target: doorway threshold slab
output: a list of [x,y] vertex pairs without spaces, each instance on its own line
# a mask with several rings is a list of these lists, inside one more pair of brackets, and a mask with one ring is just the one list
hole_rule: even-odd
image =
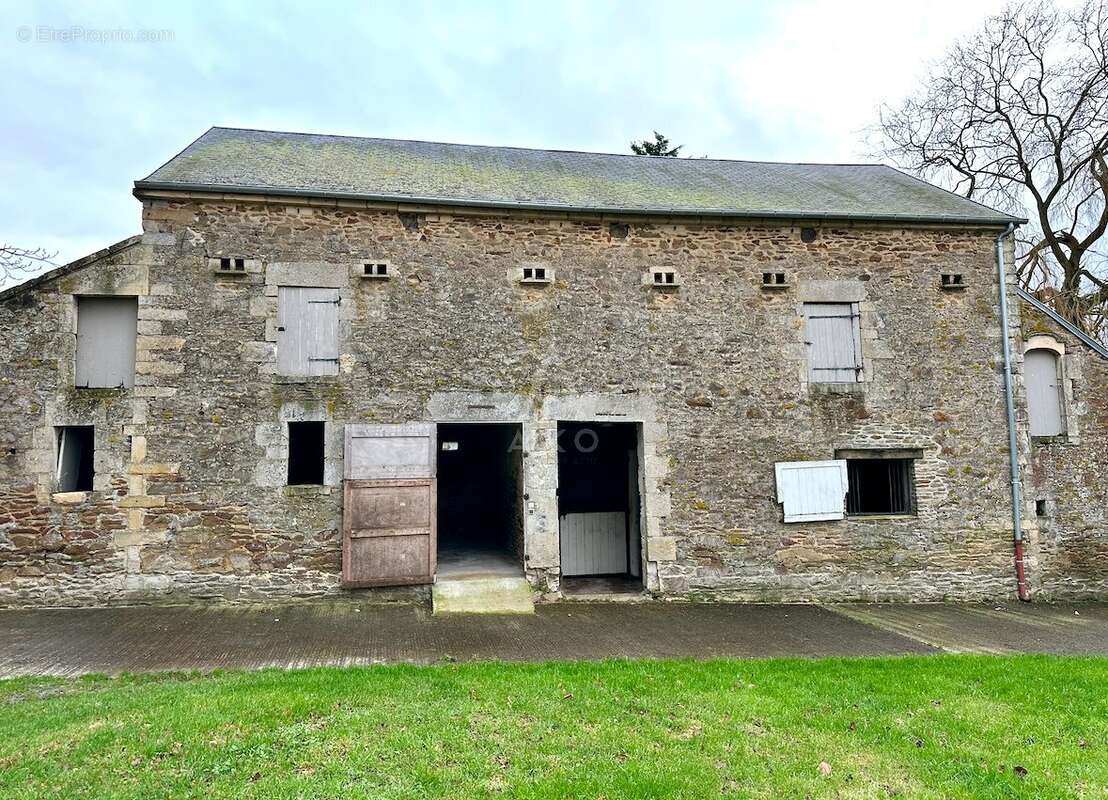
[[534,595],[531,587],[525,577],[475,577],[443,578],[440,574],[432,588],[432,606],[434,615],[463,613],[476,614],[534,614]]

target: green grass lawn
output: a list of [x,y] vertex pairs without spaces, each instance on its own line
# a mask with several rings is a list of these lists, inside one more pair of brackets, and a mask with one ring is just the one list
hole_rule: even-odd
[[949,797],[1108,797],[1108,658],[937,657],[852,660],[650,661],[532,665],[483,664],[79,679],[20,679],[0,682],[0,798],[165,797],[269,798],[452,797]]

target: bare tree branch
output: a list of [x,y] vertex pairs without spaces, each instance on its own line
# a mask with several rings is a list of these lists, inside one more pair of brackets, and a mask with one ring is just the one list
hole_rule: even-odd
[[0,286],[10,283],[19,281],[41,271],[45,267],[57,266],[52,259],[57,255],[53,252],[49,252],[42,248],[28,249],[0,243]]
[[1108,260],[1103,245],[1108,235],[1108,15],[1103,0],[1088,0],[1079,8],[1061,12],[1048,2],[1012,5],[988,20],[976,34],[955,44],[925,79],[919,91],[898,104],[881,108],[876,128],[876,153],[925,178],[1000,210],[1029,217],[1030,222],[1020,234],[1017,273],[1025,288],[1042,293],[1068,319],[1108,341]]

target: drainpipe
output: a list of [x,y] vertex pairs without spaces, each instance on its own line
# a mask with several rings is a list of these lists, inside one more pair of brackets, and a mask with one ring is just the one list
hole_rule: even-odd
[[1029,601],[1029,596],[1024,565],[1024,549],[1021,507],[1022,499],[1020,471],[1018,455],[1018,434],[1016,420],[1010,345],[1009,317],[1007,297],[1007,282],[1003,246],[1004,241],[1014,230],[1015,224],[1011,223],[995,240],[999,282],[1005,390],[1010,465],[1014,552],[1018,596],[1021,601]]

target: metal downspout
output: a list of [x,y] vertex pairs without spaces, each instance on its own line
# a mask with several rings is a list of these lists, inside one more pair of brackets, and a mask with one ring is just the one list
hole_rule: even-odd
[[1018,597],[1023,601],[1029,601],[1029,596],[1024,565],[1024,552],[1022,522],[1022,496],[1018,449],[1018,433],[1016,420],[1010,344],[1009,315],[1007,296],[1007,277],[1004,258],[1003,243],[1016,227],[1012,222],[995,240],[999,282],[1005,391],[1011,482],[1011,493],[1015,565]]

